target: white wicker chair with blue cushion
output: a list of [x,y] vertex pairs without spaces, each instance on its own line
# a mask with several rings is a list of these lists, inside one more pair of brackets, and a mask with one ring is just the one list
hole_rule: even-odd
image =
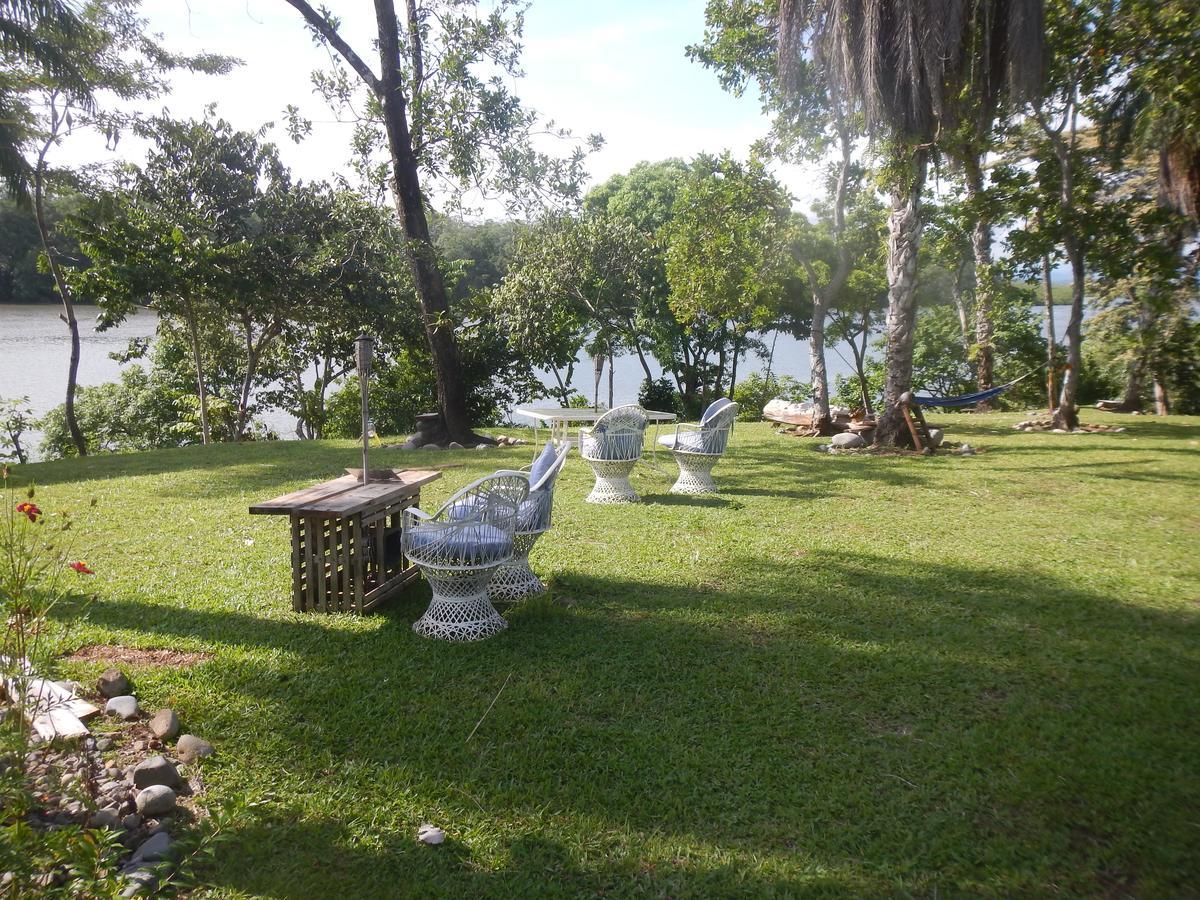
[[648,421],[643,409],[635,404],[613,408],[598,419],[593,428],[580,428],[580,454],[593,470],[596,482],[586,501],[590,503],[612,504],[636,502],[640,499],[630,483],[630,474],[643,453],[644,435]]
[[422,571],[434,593],[426,613],[412,625],[414,631],[424,636],[456,641],[470,641],[486,638],[508,627],[488,598],[488,586],[498,569],[513,557],[518,511],[529,495],[529,477],[523,472],[501,471],[477,481],[458,492],[432,516],[414,508],[405,509],[403,525],[403,551],[405,556]]
[[567,440],[556,445],[549,440],[542,453],[530,469],[529,475],[531,486],[528,498],[519,506],[514,543],[514,551],[511,561],[501,566],[489,585],[489,597],[493,603],[515,603],[545,591],[544,585],[529,565],[529,555],[538,538],[550,529],[555,482],[565,464],[572,443]]
[[711,473],[714,467],[724,453],[739,409],[739,405],[722,397],[709,406],[699,424],[680,423],[673,434],[660,437],[658,442],[672,452],[678,465],[680,474],[670,492],[679,494],[703,494],[716,493],[717,489]]

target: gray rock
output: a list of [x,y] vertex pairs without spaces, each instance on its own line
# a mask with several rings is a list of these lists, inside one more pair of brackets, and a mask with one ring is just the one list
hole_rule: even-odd
[[84,690],[83,685],[76,681],[70,680],[66,680],[56,682],[57,685],[67,691],[68,691],[76,696],[82,696]]
[[144,788],[154,785],[163,785],[175,788],[181,784],[181,779],[174,765],[163,756],[159,755],[147,759],[137,765],[132,774],[132,783],[139,788]]
[[439,445],[435,443],[429,443],[423,445],[420,449],[429,450],[442,450],[443,448]]
[[163,740],[170,740],[177,736],[180,730],[180,723],[177,715],[172,709],[162,709],[153,716],[149,723],[149,728],[155,736]]
[[170,857],[171,842],[169,834],[164,830],[152,835],[137,848],[129,862],[125,867],[127,871],[138,868],[144,863],[150,863],[159,862]]
[[461,443],[453,441],[448,444],[448,450],[461,450],[465,449]]
[[960,448],[960,455],[965,456],[971,456],[975,455],[975,450],[968,444],[964,443]]
[[89,821],[89,826],[95,828],[116,829],[121,821],[118,811],[114,808],[110,807],[98,810],[91,815]]
[[844,432],[833,436],[831,440],[831,446],[842,449],[858,448],[866,446],[866,442],[860,435],[849,432]]
[[114,696],[108,700],[105,709],[106,714],[115,715],[126,721],[136,719],[139,713],[139,707],[136,698],[130,695]]
[[111,738],[104,737],[96,739],[96,749],[100,751],[106,751],[111,749],[114,744]]
[[476,450],[486,450],[490,449],[493,445],[485,443],[481,443],[476,445]]
[[122,827],[128,830],[133,830],[138,828],[142,823],[142,816],[138,814],[135,813],[124,816],[121,822]]
[[940,447],[944,439],[944,433],[941,429],[933,428],[929,428],[929,435],[931,442],[931,446],[935,448]]
[[176,803],[175,791],[165,785],[155,784],[140,790],[135,799],[135,803],[138,813],[144,817],[164,815],[174,811]]
[[151,870],[140,868],[126,874],[128,883],[121,893],[121,897],[133,897],[152,894],[158,883],[157,877]]
[[100,694],[106,698],[112,698],[129,694],[130,690],[129,681],[123,673],[116,669],[108,669],[98,679],[97,687]]
[[176,745],[176,753],[179,759],[186,763],[190,763],[200,758],[212,755],[215,751],[210,743],[194,735],[186,734],[180,737]]

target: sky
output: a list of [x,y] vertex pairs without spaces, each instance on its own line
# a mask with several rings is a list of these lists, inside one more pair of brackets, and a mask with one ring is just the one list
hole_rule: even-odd
[[[525,105],[581,136],[600,132],[605,146],[589,158],[587,166],[593,185],[642,161],[728,150],[744,158],[751,144],[770,128],[753,91],[737,98],[723,91],[713,73],[687,59],[684,47],[701,39],[704,26],[704,0],[534,0],[526,13],[522,66],[526,75],[513,86]],[[351,132],[312,91],[311,72],[329,65],[328,50],[315,46],[298,13],[283,0],[144,0],[143,11],[168,48],[181,52],[215,52],[240,58],[244,64],[227,76],[182,76],[175,80],[175,92],[146,106],[149,113],[166,109],[177,118],[201,116],[205,105],[215,101],[219,114],[241,129],[255,130],[268,121],[282,123],[284,107],[293,103],[314,123],[312,136],[296,146],[278,125],[272,134],[285,161],[298,176],[312,181],[345,170]],[[342,34],[370,60],[374,15],[371,0],[325,0],[342,22]],[[819,178],[814,170],[776,165],[773,170],[803,205],[812,199]],[[65,161],[94,161],[106,152],[97,142],[82,137],[63,149]],[[117,155],[137,161],[145,147],[132,138],[118,145]]]

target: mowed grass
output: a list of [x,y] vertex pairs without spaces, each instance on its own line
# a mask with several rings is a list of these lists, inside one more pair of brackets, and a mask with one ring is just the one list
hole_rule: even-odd
[[[429,598],[423,583],[368,618],[292,613],[287,521],[247,515],[249,504],[338,474],[357,459],[352,442],[221,446],[25,466],[16,476],[37,481],[43,507],[99,505],[80,527],[78,556],[94,567],[98,601],[60,649],[98,643],[208,651],[212,658],[193,667],[132,670],[144,708],[175,707],[188,731],[213,740],[219,754],[205,763],[209,805],[253,801],[233,818],[234,838],[202,872],[218,896],[316,897],[417,896],[1166,896],[1195,893],[1200,882],[1200,418],[1103,418],[1130,428],[1120,436],[1013,433],[1014,415],[937,417],[950,437],[984,449],[975,457],[829,457],[811,450],[818,440],[777,436],[768,425],[740,425],[717,473],[722,495],[708,500],[669,496],[674,467],[666,453],[633,479],[646,501],[630,508],[585,505],[591,472],[573,455],[557,490],[554,530],[538,543],[532,564],[551,584],[551,596],[509,614],[509,630],[481,644],[455,645],[418,638],[410,629]],[[380,452],[378,463],[463,462],[424,493],[427,509],[490,469],[528,464],[533,448],[450,454]],[[446,828],[448,843],[428,848],[414,839],[422,821]],[[64,674],[93,677],[101,664],[64,663]]]

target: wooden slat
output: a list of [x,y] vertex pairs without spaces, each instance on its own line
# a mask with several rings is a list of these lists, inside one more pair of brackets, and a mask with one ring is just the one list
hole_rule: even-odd
[[297,515],[292,515],[290,520],[292,544],[292,598],[294,610],[300,611],[304,610],[302,539],[302,520]]
[[352,586],[348,584],[347,597],[348,601],[352,591],[355,612],[364,613],[363,604],[363,584],[366,574],[366,556],[361,523],[361,517],[355,516],[351,521],[353,561],[353,579],[349,577],[351,570],[349,550],[347,557],[347,566],[348,580],[353,582]]
[[305,611],[311,611],[316,609],[316,587],[318,578],[317,565],[316,542],[315,535],[318,523],[311,518],[305,517],[304,522],[304,533],[305,537],[304,562],[306,575],[305,596]]

